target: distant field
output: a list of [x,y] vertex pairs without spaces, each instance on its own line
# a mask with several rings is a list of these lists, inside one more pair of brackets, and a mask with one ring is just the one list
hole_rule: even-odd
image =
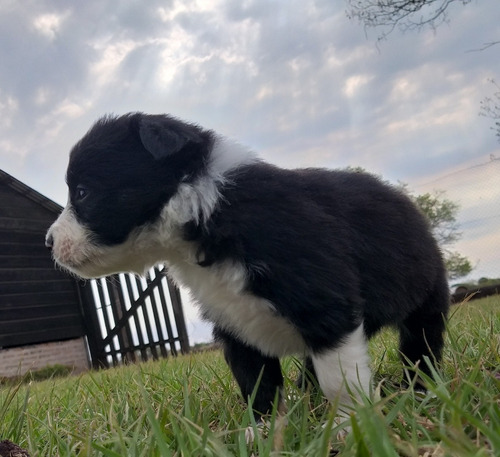
[[[246,410],[220,352],[214,351],[160,361],[90,373],[80,376],[0,388],[0,440],[9,439],[29,450],[32,456],[185,456],[267,456],[271,454],[272,418],[270,430],[249,449],[245,443],[244,429],[254,421]],[[376,388],[372,400],[367,399],[357,407],[351,418],[352,431],[343,442],[336,441],[336,432],[322,425],[334,418],[334,411],[317,395],[305,394],[295,388],[293,381],[298,373],[294,359],[283,362],[288,375],[287,388],[289,413],[283,455],[312,457],[334,455],[351,456],[499,456],[500,450],[500,296],[494,296],[452,307],[442,370],[429,384],[430,393],[419,397],[410,390],[398,390],[397,385],[403,373],[398,358],[396,338],[392,332],[384,332],[371,343]]]

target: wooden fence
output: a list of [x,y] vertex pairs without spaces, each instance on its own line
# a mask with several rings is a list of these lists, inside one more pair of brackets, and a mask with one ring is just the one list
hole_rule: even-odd
[[86,307],[87,337],[94,367],[106,367],[141,360],[156,359],[189,352],[189,343],[179,290],[171,283],[161,267],[150,270],[146,278],[140,278],[126,273],[88,282],[80,290],[86,297],[85,302],[95,302],[95,307]]

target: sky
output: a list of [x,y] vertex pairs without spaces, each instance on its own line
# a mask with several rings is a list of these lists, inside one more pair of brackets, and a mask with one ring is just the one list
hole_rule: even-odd
[[[448,10],[448,22],[436,28],[404,33],[396,30],[383,41],[376,40],[380,32],[348,19],[344,1],[204,0],[162,0],[134,1],[0,0],[0,168],[63,206],[66,201],[65,171],[69,150],[97,118],[105,114],[135,111],[171,114],[233,138],[257,152],[265,160],[287,168],[360,166],[394,183],[403,182],[416,194],[440,190],[461,206],[458,220],[463,237],[454,248],[471,259],[475,269],[470,278],[500,277],[500,147],[491,119],[479,116],[480,102],[496,90],[490,79],[500,80],[500,44],[478,51],[486,43],[500,40],[500,2],[474,0],[466,5],[455,1]],[[194,340],[203,331],[196,328],[196,316],[190,305],[187,312]]]

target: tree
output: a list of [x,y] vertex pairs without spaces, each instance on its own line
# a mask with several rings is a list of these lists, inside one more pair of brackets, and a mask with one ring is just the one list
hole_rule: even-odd
[[[473,268],[471,262],[465,257],[459,253],[450,249],[453,244],[461,238],[462,234],[459,230],[459,227],[456,219],[459,209],[458,204],[444,197],[444,193],[441,190],[433,193],[427,193],[415,196],[410,194],[410,196],[414,202],[427,217],[435,237],[443,252],[445,262],[448,273],[449,279],[456,279],[465,276],[471,272]],[[405,190],[407,186],[402,186]]]
[[[441,24],[448,21],[448,9],[452,3],[458,2],[464,5],[472,0],[347,0],[347,16],[351,19],[358,19],[367,28],[379,27],[382,31],[378,40],[384,39],[397,28],[402,31],[417,30],[427,27],[434,29]],[[428,193],[416,196],[410,195],[416,204],[428,218],[435,236],[443,251],[450,279],[455,279],[466,275],[472,271],[472,266],[469,260],[457,252],[450,250],[450,246],[460,238],[461,234],[458,230],[456,216],[459,208],[457,204],[443,197],[442,191],[432,194]],[[492,80],[498,90],[492,97],[485,98],[481,103],[480,114],[495,120],[495,126],[496,134],[500,142],[500,87]],[[500,40],[484,44],[480,51],[500,43]],[[403,189],[407,191],[406,185],[402,185]]]
[[495,123],[495,127],[491,128],[496,131],[496,135],[499,142],[500,142],[500,86],[493,80],[490,82],[496,87],[496,91],[494,93],[491,97],[486,97],[480,104],[480,115],[493,119]]
[[429,27],[434,29],[439,25],[448,21],[448,16],[447,11],[452,3],[457,2],[464,4],[470,3],[472,0],[348,0],[347,15],[350,19],[356,18],[367,27],[379,27],[387,29],[381,35],[378,39],[383,39],[396,28],[398,28],[403,31],[421,29],[425,27]]
[[[382,30],[378,38],[379,41],[386,38],[393,31],[397,28],[403,31],[418,30],[427,27],[434,29],[439,25],[448,21],[448,9],[452,3],[458,2],[464,5],[470,3],[472,0],[347,0],[347,16],[351,19],[357,19],[367,28],[378,28]],[[492,97],[486,97],[480,104],[480,115],[493,119],[495,123],[496,136],[500,142],[500,87],[492,80],[497,90]],[[500,40],[485,43],[479,48],[471,51],[483,51],[492,46],[500,44]]]

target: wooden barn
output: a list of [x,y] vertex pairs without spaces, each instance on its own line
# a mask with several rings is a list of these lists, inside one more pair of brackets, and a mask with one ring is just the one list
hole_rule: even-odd
[[[23,372],[32,368],[42,368],[47,357],[47,364],[72,364],[79,372],[88,366],[88,356],[84,340],[85,328],[81,309],[82,305],[79,288],[76,280],[55,268],[49,252],[44,245],[45,233],[62,209],[61,207],[8,174],[0,170],[0,363],[0,375],[7,376]],[[71,354],[71,360],[61,356],[66,352]],[[7,351],[8,348],[22,348],[15,351]]]
[[154,358],[189,351],[189,346],[179,293],[168,281],[164,274],[151,272],[149,279],[138,279],[124,275],[105,280],[81,282],[55,267],[49,251],[44,244],[46,231],[62,210],[60,206],[0,169],[0,376],[11,376],[52,364],[70,365],[78,372],[93,366],[107,366],[130,360]]

